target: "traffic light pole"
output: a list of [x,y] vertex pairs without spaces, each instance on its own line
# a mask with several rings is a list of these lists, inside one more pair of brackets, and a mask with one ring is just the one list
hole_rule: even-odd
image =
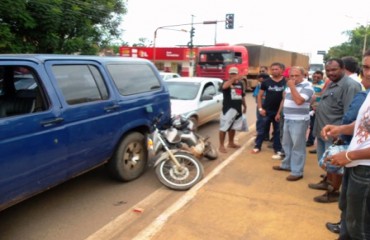
[[188,43],[189,51],[189,77],[192,77],[194,72],[194,64],[193,47],[193,43],[194,31],[195,29],[193,25],[194,25],[193,21],[194,19],[194,15],[192,15],[191,25],[190,38],[190,42]]
[[[193,50],[193,42],[194,32],[195,30],[194,25],[207,24],[213,24],[217,25],[218,22],[225,22],[223,21],[213,21],[193,22],[193,18],[194,16],[192,14],[192,19],[191,23],[181,24],[171,25],[161,26],[156,29],[154,33],[153,46],[153,62],[155,65],[156,57],[156,43],[157,33],[159,29],[164,29],[172,27],[186,26],[190,25],[191,26],[190,35],[190,40],[188,43],[189,51],[190,49],[189,56],[189,76],[193,76],[194,61]],[[216,40],[215,38],[215,42],[216,44]]]
[[[186,26],[191,25],[191,29],[193,29],[193,25],[206,24],[217,24],[219,22],[225,22],[223,21],[202,21],[204,22],[200,22],[192,23],[194,22],[184,24],[180,24],[172,25],[161,26],[156,29],[154,33],[153,46],[153,63],[156,59],[156,43],[157,33],[159,29],[163,29],[167,28],[172,27]],[[193,30],[193,34],[194,34],[194,30]]]

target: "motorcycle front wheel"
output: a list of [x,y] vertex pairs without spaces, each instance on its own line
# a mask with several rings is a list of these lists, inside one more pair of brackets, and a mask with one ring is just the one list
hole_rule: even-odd
[[156,174],[160,182],[170,189],[177,190],[188,190],[202,179],[204,171],[202,164],[192,155],[188,153],[184,152],[173,153],[179,163],[180,163],[181,167],[177,167],[171,159],[167,159],[159,163],[156,168]]

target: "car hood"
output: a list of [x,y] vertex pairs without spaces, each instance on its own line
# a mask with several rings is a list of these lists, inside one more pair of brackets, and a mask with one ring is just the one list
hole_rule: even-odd
[[183,114],[187,115],[186,114],[195,110],[197,106],[196,103],[196,102],[189,100],[171,100],[171,111],[173,115]]

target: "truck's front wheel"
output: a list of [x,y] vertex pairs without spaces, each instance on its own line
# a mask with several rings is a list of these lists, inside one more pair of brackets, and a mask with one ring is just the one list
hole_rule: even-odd
[[123,138],[120,143],[114,155],[108,163],[108,167],[111,174],[115,179],[122,181],[129,181],[134,179],[140,176],[144,171],[147,165],[148,154],[146,144],[145,137],[142,133],[134,132],[136,133],[131,133]]

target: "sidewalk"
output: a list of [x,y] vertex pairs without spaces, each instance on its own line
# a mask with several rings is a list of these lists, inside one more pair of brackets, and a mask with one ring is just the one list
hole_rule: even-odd
[[339,236],[330,232],[325,228],[325,223],[329,221],[335,222],[339,220],[338,203],[323,204],[314,202],[313,197],[323,194],[324,191],[309,189],[307,183],[318,182],[323,171],[317,165],[316,155],[307,153],[307,157],[304,178],[296,182],[290,182],[285,179],[290,173],[272,170],[272,165],[278,165],[280,160],[272,160],[273,151],[266,147],[268,143],[264,143],[262,150],[259,154],[250,154],[254,141],[249,137],[254,133],[250,132],[243,147],[234,153],[230,162],[221,171],[195,192],[189,201],[167,218],[156,220],[163,221],[163,226],[159,225],[150,238],[154,240],[171,239],[191,240],[196,239],[225,239],[232,240],[236,239],[259,240],[312,240],[335,239]]

